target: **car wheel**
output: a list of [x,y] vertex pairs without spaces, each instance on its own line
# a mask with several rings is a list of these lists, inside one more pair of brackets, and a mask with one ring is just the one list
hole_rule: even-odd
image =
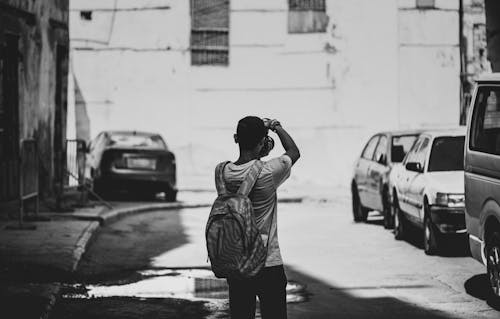
[[359,194],[357,188],[358,187],[354,184],[352,187],[352,201],[353,217],[355,222],[361,222],[366,221],[368,213],[368,210],[362,206],[362,205],[359,198]]
[[383,195],[382,196],[383,209],[384,227],[386,229],[390,229],[393,227],[392,222],[391,206],[389,201],[387,191],[384,191]]
[[169,189],[165,190],[165,200],[168,202],[176,202],[177,198],[177,191]]
[[439,236],[438,232],[429,215],[427,213],[424,219],[424,252],[428,255],[433,255],[439,252]]
[[496,231],[489,238],[487,242],[486,251],[487,267],[487,271],[490,284],[491,291],[496,302],[500,302],[500,232]]
[[406,234],[406,227],[405,223],[406,223],[402,212],[399,207],[399,204],[396,200],[393,206],[394,224],[394,236],[396,240],[403,240]]

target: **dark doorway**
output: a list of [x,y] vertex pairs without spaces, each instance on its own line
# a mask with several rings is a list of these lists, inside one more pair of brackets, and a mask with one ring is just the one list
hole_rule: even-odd
[[16,35],[8,33],[4,35],[4,44],[0,43],[0,201],[9,201],[17,199],[19,191],[19,163],[18,159],[19,153],[19,47],[18,49],[19,37]]

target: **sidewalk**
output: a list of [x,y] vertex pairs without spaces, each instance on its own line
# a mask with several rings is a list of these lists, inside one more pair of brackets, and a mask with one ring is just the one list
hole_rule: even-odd
[[[199,207],[209,207],[212,203],[216,196],[215,192],[203,190],[179,192],[177,203],[155,202],[111,202],[113,209],[97,204],[87,207],[76,209],[70,212],[42,212],[39,216],[47,217],[50,221],[26,222],[27,225],[35,226],[35,230],[25,229],[7,229],[7,226],[17,226],[17,221],[0,221],[0,300],[8,304],[7,311],[2,313],[2,318],[47,318],[49,313],[59,294],[61,282],[71,279],[87,246],[100,226],[127,215],[140,212],[152,211],[160,209],[177,209]],[[279,196],[281,202],[301,202],[305,200],[336,200],[331,189],[315,189],[308,187],[284,191]],[[301,197],[301,193],[310,195]],[[334,191],[339,194],[338,190]]]
[[0,221],[0,300],[8,306],[6,311],[2,310],[2,318],[47,318],[49,313],[59,294],[60,286],[59,282],[70,280],[87,246],[91,241],[93,236],[101,225],[130,214],[161,209],[176,209],[209,206],[213,198],[209,201],[207,195],[200,198],[193,198],[188,202],[167,203],[159,201],[154,203],[142,202],[111,202],[113,210],[97,203],[92,206],[76,209],[70,212],[40,212],[40,216],[50,220],[25,223],[26,229],[9,229],[18,226],[17,221]]

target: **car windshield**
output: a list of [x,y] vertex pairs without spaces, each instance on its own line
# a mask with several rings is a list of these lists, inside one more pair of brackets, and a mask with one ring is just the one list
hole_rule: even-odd
[[418,133],[413,135],[409,135],[393,136],[392,139],[391,153],[391,158],[393,163],[398,163],[402,162],[405,156],[413,145],[418,137]]
[[166,149],[166,145],[160,136],[156,135],[143,135],[121,134],[113,134],[110,138],[110,144],[114,146],[123,147],[127,147],[131,148],[136,147],[146,148],[161,149]]
[[429,162],[429,166],[428,171],[456,171],[463,170],[464,154],[464,144],[465,136],[459,136],[457,137],[439,137],[434,140]]

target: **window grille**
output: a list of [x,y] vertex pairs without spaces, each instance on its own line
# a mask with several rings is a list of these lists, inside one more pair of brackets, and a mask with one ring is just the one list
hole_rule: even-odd
[[325,0],[289,0],[288,27],[288,33],[320,33],[325,32],[328,24],[328,17],[326,14],[326,4]]
[[422,9],[431,9],[435,8],[435,0],[417,0],[416,3],[417,8]]
[[289,0],[289,9],[292,11],[305,11],[309,10],[316,11],[325,11],[326,7],[325,0]]
[[191,0],[191,12],[192,16],[191,29],[191,65],[229,65],[229,0]]

